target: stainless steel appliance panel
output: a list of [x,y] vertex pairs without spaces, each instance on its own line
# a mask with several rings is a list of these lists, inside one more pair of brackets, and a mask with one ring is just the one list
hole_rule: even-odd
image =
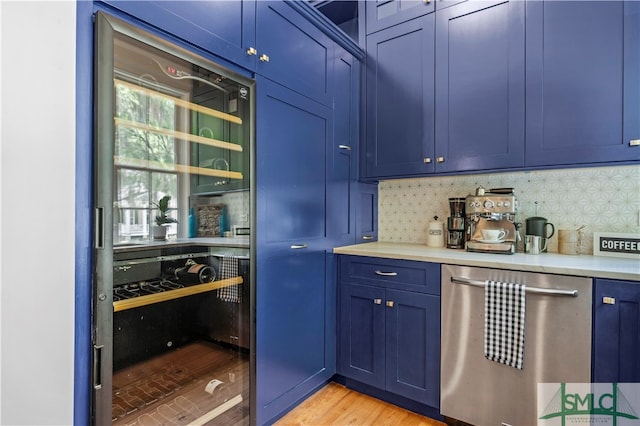
[[[441,414],[476,425],[537,425],[537,383],[590,382],[591,360],[591,326],[592,280],[588,278],[458,266],[442,265],[441,309],[442,329],[441,356]],[[492,280],[524,284],[528,287],[551,289],[577,290],[577,296],[526,293],[524,366],[521,370],[486,359],[484,355],[484,288],[452,282],[452,276],[479,281]]]

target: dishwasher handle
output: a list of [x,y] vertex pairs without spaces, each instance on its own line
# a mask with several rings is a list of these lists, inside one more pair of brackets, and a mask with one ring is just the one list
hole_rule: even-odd
[[[549,295],[554,296],[567,296],[578,297],[578,289],[568,290],[560,289],[546,288],[528,287],[528,286],[524,288],[526,293],[537,294]],[[452,277],[451,278],[451,282],[457,284],[461,284],[479,287],[485,287],[487,282],[479,280],[473,280],[468,278]]]

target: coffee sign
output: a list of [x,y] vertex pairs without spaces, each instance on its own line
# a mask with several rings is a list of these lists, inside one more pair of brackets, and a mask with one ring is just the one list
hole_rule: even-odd
[[626,257],[640,259],[640,235],[624,233],[600,233],[596,232],[594,235],[594,256],[603,256]]

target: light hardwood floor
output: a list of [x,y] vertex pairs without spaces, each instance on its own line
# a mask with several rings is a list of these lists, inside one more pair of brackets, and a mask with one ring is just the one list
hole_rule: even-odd
[[396,406],[356,392],[336,383],[330,383],[311,396],[277,422],[275,426],[330,426],[359,425],[363,426],[372,425],[378,426],[382,425],[423,426],[442,426],[446,424],[417,414]]

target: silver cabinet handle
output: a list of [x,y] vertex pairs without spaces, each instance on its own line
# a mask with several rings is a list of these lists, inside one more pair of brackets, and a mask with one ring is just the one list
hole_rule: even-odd
[[604,298],[603,296],[602,303],[605,304],[613,305],[616,303],[616,299],[612,297],[609,297],[605,296]]
[[247,55],[257,55],[257,50],[253,47],[249,47],[247,51],[246,50]]
[[633,139],[635,140],[630,140],[629,145],[632,146],[640,146],[640,139]]
[[268,55],[264,54],[262,54],[259,58],[260,61],[265,62],[269,62],[270,59]]
[[392,308],[394,306],[394,302],[392,301],[386,301],[386,306]]
[[371,235],[363,235],[362,238],[362,240],[372,240],[374,237]]
[[393,277],[397,276],[397,273],[395,272],[383,272],[378,270],[374,270],[375,274],[381,276]]
[[339,145],[338,148],[341,149],[350,151],[353,149],[350,146],[346,145]]
[[446,162],[445,161],[444,157],[437,157],[436,160],[439,164],[440,163]]
[[433,160],[429,157],[427,157],[423,159],[423,162],[426,164],[430,164],[432,161]]
[[302,244],[298,245],[291,245],[291,249],[303,249],[307,248],[307,244]]
[[374,299],[373,302],[374,304],[381,305],[382,301],[382,300],[378,298],[379,299]]

